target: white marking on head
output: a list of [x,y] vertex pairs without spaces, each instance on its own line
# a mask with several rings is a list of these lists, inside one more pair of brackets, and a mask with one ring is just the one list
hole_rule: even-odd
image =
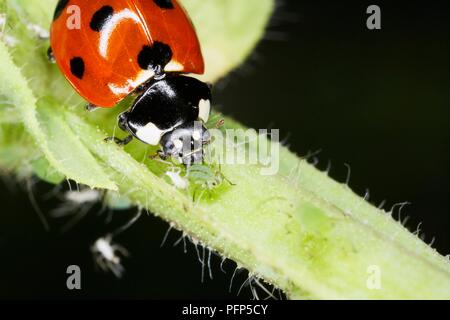
[[201,133],[197,130],[195,130],[192,135],[192,138],[197,141],[200,140],[201,140],[202,136],[201,138]]
[[159,129],[156,125],[152,123],[149,123],[143,127],[139,128],[136,132],[136,137],[148,144],[153,145],[158,145],[161,139],[161,138],[166,131],[162,130]]
[[208,121],[210,113],[211,106],[210,104],[210,100],[201,99],[199,103],[199,118],[205,123]]
[[178,139],[173,142],[176,150],[181,150],[183,147],[183,142],[179,139]]
[[165,66],[164,70],[167,72],[178,72],[183,71],[184,67],[184,66],[177,61],[171,61]]
[[119,25],[125,20],[132,20],[135,24],[140,24],[141,21],[138,15],[132,11],[128,9],[123,10],[118,12],[112,15],[111,20],[110,18],[102,28],[100,36],[99,49],[100,55],[105,58],[107,57],[110,39],[112,34]]

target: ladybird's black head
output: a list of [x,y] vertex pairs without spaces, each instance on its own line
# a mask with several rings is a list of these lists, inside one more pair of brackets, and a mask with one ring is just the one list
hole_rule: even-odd
[[188,166],[195,163],[201,163],[204,155],[203,146],[210,141],[210,135],[206,127],[199,121],[194,121],[181,126],[176,129],[165,134],[161,140],[162,151],[165,156],[171,157],[180,163],[182,163]]
[[163,79],[153,79],[142,94],[138,96],[130,110],[119,116],[119,125],[121,129],[129,132],[134,136],[145,143],[152,145],[161,145],[166,156],[176,156],[182,159],[191,157],[198,158],[199,154],[198,150],[188,150],[184,146],[180,148],[180,139],[190,146],[192,141],[199,142],[201,146],[209,137],[203,124],[207,122],[209,117],[211,100],[211,90],[208,85],[194,78],[177,75],[166,75]]

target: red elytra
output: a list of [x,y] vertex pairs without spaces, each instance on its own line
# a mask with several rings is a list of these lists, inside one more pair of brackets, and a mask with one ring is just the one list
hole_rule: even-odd
[[59,0],[51,30],[51,46],[56,62],[66,78],[80,95],[93,105],[104,107],[112,107],[154,75],[153,70],[140,66],[138,57],[145,46],[152,46],[156,43],[162,43],[169,46],[172,52],[172,58],[163,70],[168,72],[204,74],[204,64],[199,41],[192,23],[182,6],[175,0],[98,0],[94,1],[78,0]]

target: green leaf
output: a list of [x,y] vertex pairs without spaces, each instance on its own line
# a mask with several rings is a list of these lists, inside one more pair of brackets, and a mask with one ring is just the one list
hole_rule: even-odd
[[46,182],[57,185],[61,183],[65,178],[65,176],[54,170],[52,166],[50,164],[45,157],[41,157],[36,160],[32,161],[31,166],[32,164],[33,171],[40,179]]
[[223,0],[185,0],[180,2],[182,2],[190,14],[198,33],[202,47],[206,66],[206,72],[202,79],[213,82],[224,76],[241,64],[251,53],[258,42],[264,34],[266,25],[272,13],[274,6],[273,0]]
[[63,122],[58,113],[58,104],[54,103],[51,99],[44,99],[40,100],[40,104],[37,108],[37,102],[32,91],[28,87],[27,82],[23,77],[19,69],[13,63],[5,45],[0,41],[0,61],[2,61],[0,72],[0,80],[3,84],[0,88],[0,95],[7,97],[16,107],[21,115],[24,124],[28,131],[40,148],[55,171],[65,175],[68,179],[72,179],[80,183],[88,185],[94,188],[100,188],[116,190],[117,186],[112,182],[97,163],[94,158],[79,141],[77,137],[69,130],[67,124]]

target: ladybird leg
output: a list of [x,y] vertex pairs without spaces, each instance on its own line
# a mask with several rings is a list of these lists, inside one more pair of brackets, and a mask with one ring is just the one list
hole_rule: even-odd
[[166,160],[170,157],[161,150],[158,150],[155,155],[148,156],[151,158],[149,159],[156,159],[158,158],[165,161]]
[[85,106],[86,111],[91,112],[92,112],[98,109],[99,107],[93,104],[89,103]]
[[144,92],[145,88],[146,87],[142,84],[143,85],[140,85],[137,87],[136,88],[133,92],[133,94],[139,95]]
[[124,140],[114,137],[109,137],[103,140],[106,142],[114,141],[117,145],[122,146],[124,146],[128,144],[132,141],[133,137],[134,136],[130,135],[123,139]]
[[52,47],[49,47],[47,51],[47,56],[48,60],[52,63],[55,63],[56,61],[55,57],[53,53]]
[[133,93],[139,95],[143,93],[147,89],[148,85],[146,82],[140,85],[135,89]]

